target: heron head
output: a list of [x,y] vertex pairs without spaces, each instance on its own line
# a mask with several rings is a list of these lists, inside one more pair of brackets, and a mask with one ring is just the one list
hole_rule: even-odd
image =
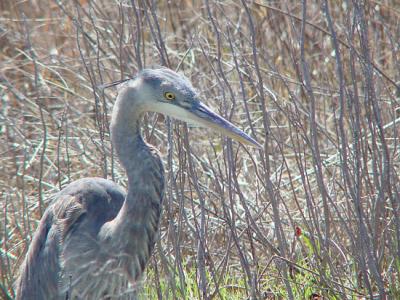
[[134,80],[136,101],[138,101],[143,111],[148,111],[160,113],[188,123],[211,129],[245,144],[261,147],[259,143],[230,122],[214,112],[200,101],[198,94],[190,82],[186,77],[167,68],[160,68],[158,69],[148,69],[142,70]]

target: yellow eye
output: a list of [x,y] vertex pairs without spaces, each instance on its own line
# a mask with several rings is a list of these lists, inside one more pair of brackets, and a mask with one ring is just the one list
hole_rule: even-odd
[[164,95],[164,97],[168,100],[174,100],[175,98],[175,94],[171,92],[166,92]]

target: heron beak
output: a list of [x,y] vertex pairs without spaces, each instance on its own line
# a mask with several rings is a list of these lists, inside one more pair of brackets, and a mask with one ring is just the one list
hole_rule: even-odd
[[259,148],[263,148],[261,144],[228,121],[219,115],[210,110],[207,106],[200,102],[197,102],[193,107],[189,109],[192,115],[195,115],[191,118],[193,123],[197,124],[200,126],[211,129],[222,134],[240,142],[248,145],[255,146]]

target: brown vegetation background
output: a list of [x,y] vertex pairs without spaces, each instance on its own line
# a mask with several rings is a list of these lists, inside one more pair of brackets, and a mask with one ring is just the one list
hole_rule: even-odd
[[125,186],[126,178],[112,152],[109,140],[109,117],[115,97],[115,89],[102,90],[100,85],[134,75],[141,68],[157,65],[178,69],[191,79],[207,104],[257,139],[264,147],[263,151],[245,147],[212,133],[152,114],[146,116],[143,132],[146,139],[162,151],[167,172],[167,191],[159,241],[143,282],[148,298],[167,299],[367,299],[400,299],[400,186],[399,182],[400,62],[400,7],[396,0],[372,1],[176,1],[42,0],[20,1],[2,0],[0,4],[0,191],[0,299],[13,298],[13,284],[25,252],[51,195],[73,180],[89,176],[107,177]]

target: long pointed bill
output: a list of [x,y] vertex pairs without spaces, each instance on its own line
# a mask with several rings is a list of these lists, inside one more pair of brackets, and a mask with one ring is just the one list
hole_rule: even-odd
[[257,147],[262,148],[261,144],[260,144],[254,139],[235,126],[227,120],[212,111],[205,105],[200,102],[198,102],[189,110],[191,115],[191,120],[188,120],[189,122],[197,124],[200,126],[212,129],[217,132],[219,132],[229,137],[242,143]]
[[186,107],[184,108],[178,105],[173,105],[169,103],[158,102],[156,105],[152,106],[149,110],[155,112],[161,113],[192,124],[211,129],[240,142],[248,145],[255,146],[262,149],[263,147],[255,140],[227,120],[212,111],[204,104],[198,101],[194,103],[191,107]]

